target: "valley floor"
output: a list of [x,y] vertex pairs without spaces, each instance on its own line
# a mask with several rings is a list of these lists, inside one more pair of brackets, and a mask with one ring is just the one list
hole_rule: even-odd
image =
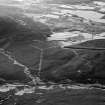
[[[100,85],[96,84],[94,84],[94,87],[90,85],[53,85],[46,87],[48,86],[41,86],[34,88],[36,87],[29,87],[20,85],[19,87],[15,87],[15,85],[14,84],[15,89],[11,88],[12,90],[6,92],[0,92],[0,105],[105,105],[105,91],[104,87],[100,87]],[[12,87],[14,86],[9,84],[9,85],[7,86]],[[0,90],[1,91],[1,88]]]

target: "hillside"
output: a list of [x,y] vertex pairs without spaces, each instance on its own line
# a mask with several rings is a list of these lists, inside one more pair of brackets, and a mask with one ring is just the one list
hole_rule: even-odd
[[[33,40],[38,40],[44,42],[42,41],[46,41],[47,38],[51,33],[50,29],[45,25],[39,22],[32,22],[34,21],[26,17],[24,18],[22,18],[21,22],[19,18],[19,21],[17,17],[16,19],[13,17],[0,17],[0,51],[0,57],[1,55],[0,64],[0,78],[4,78],[6,80],[19,80],[23,81],[27,78],[26,74],[24,74],[25,65],[23,65],[26,62],[32,63],[33,60],[37,58],[37,62],[38,61],[39,53],[41,51],[36,50],[29,45],[35,41]],[[18,55],[18,58],[16,59],[22,60],[24,63],[22,64],[18,62],[20,61],[15,60],[15,56],[16,58]],[[14,52],[14,55],[12,55],[12,52]],[[15,55],[16,53],[16,57]],[[17,64],[14,64],[15,63]]]
[[[51,49],[47,51],[45,51],[45,55],[44,60],[45,64],[43,64],[42,73],[42,77],[47,79],[52,81],[56,81],[56,82],[64,80],[64,81],[69,79],[75,81],[83,83],[96,83],[96,82],[104,84],[105,83],[104,78],[105,71],[104,68],[105,67],[104,63],[105,59],[104,59],[105,54],[105,50],[98,50],[78,49],[70,49],[68,45],[67,48],[69,48],[69,49],[62,49],[62,53],[59,54],[58,51],[54,51],[55,50]],[[84,42],[80,44],[75,45],[72,47],[89,47],[104,48],[105,46],[105,39],[98,39],[96,40]],[[46,54],[50,54],[50,56],[48,58]],[[66,51],[64,52],[63,50],[64,50]],[[53,50],[54,53],[52,53]],[[47,64],[46,66],[44,65]]]
[[103,0],[55,0],[0,0],[0,105],[105,105],[105,21],[104,17],[105,13],[105,1]]

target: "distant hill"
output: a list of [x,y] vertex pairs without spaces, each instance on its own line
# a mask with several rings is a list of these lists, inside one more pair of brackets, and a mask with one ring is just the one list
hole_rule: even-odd
[[99,47],[104,48],[105,48],[105,39],[97,39],[93,40],[90,40],[83,43],[79,44],[80,46],[91,47],[96,47],[101,48]]
[[25,40],[25,42],[33,40],[45,40],[47,39],[47,35],[48,37],[51,33],[50,29],[48,28],[49,27],[39,22],[35,22],[31,19],[26,17],[22,18],[21,17],[15,18],[17,17],[13,18],[15,17],[0,17],[0,46],[1,46],[6,43],[22,42],[24,42]]
[[49,4],[50,3],[58,3],[69,4],[74,3],[72,4],[76,3],[89,2],[94,1],[92,0],[55,0],[57,1],[53,0],[47,0]]

